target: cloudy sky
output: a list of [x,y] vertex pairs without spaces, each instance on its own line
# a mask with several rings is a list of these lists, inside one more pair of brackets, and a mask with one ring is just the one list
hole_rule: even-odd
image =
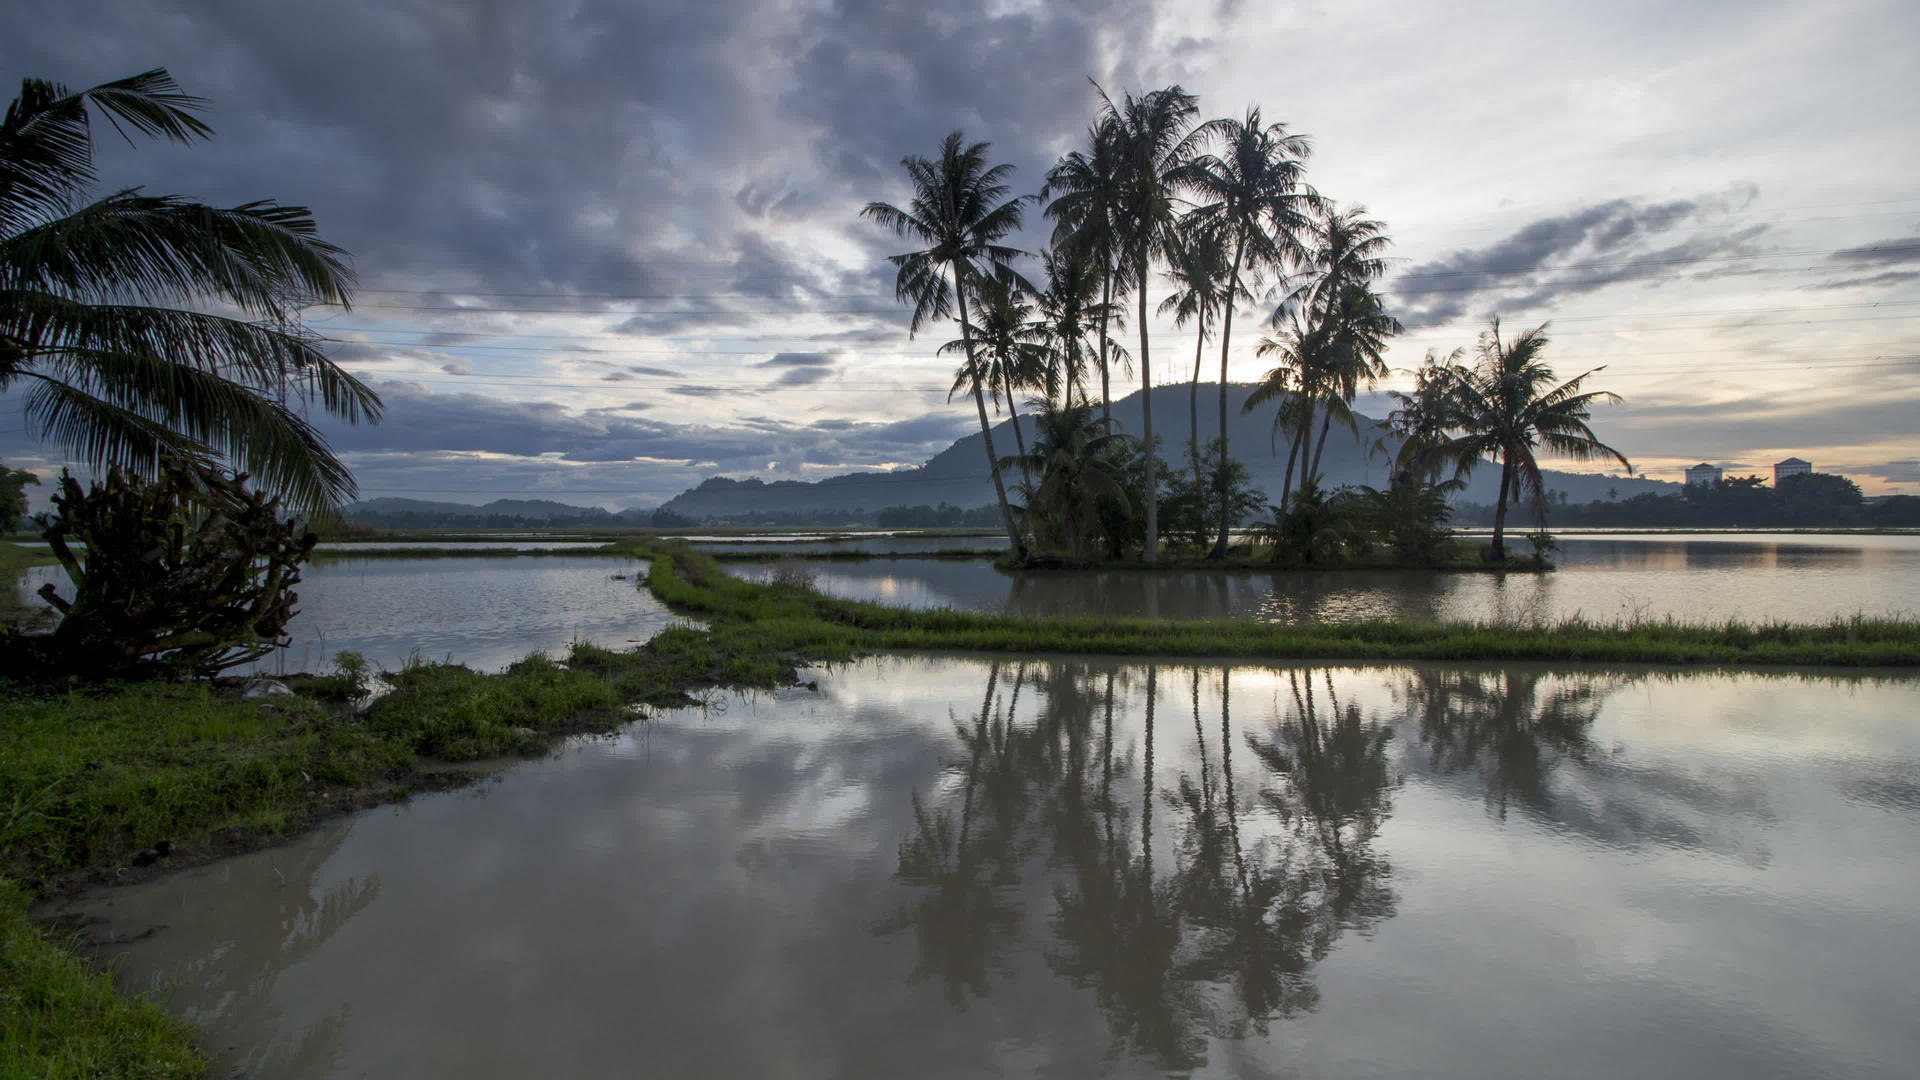
[[[1552,320],[1552,360],[1564,374],[1606,364],[1598,382],[1628,399],[1599,417],[1599,433],[1657,479],[1702,460],[1752,472],[1793,453],[1879,492],[1920,492],[1920,75],[1920,7],[1902,0],[1345,3],[728,0],[531,4],[482,0],[341,0],[309,5],[246,0],[130,4],[18,0],[0,9],[0,76],[87,85],[161,65],[210,103],[216,140],[187,149],[100,141],[103,183],[232,204],[266,197],[313,207],[325,237],[351,250],[361,285],[352,311],[310,311],[341,363],[378,387],[388,407],[382,426],[331,429],[364,494],[466,501],[539,496],[612,507],[651,505],[714,473],[804,478],[919,463],[971,426],[971,408],[944,402],[952,364],[933,355],[948,327],[909,339],[884,258],[903,244],[856,215],[867,200],[905,201],[901,156],[932,154],[950,129],[990,142],[1021,190],[1036,190],[1049,163],[1081,141],[1097,104],[1089,76],[1116,92],[1179,84],[1199,95],[1203,116],[1240,114],[1250,103],[1313,139],[1312,183],[1390,223],[1397,256],[1387,290],[1407,329],[1389,361],[1409,368],[1428,350],[1470,345],[1491,314],[1513,328]],[[26,433],[17,402],[0,398],[0,459],[42,469],[61,461]],[[1255,333],[1235,337],[1234,378],[1258,378]],[[1161,376],[1192,343],[1169,326],[1155,341]]]

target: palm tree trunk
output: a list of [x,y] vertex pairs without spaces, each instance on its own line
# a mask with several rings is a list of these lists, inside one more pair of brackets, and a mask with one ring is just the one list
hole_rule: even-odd
[[1190,421],[1190,431],[1189,446],[1191,462],[1197,489],[1202,482],[1200,454],[1198,449],[1197,426],[1197,402],[1198,384],[1202,368],[1205,337],[1204,314],[1200,319],[1194,372],[1190,385],[1189,405]]
[[1296,430],[1290,439],[1290,450],[1283,476],[1283,486],[1281,501],[1277,504],[1279,512],[1283,515],[1287,512],[1289,499],[1293,483],[1295,461],[1299,448],[1299,434]]
[[985,448],[998,503],[1016,562],[1025,562],[1027,553],[1008,501],[993,441],[991,425],[986,408],[981,378],[971,342],[965,290],[956,265],[954,273],[963,346]]
[[1497,562],[1504,562],[1505,556],[1503,537],[1504,527],[1508,504],[1509,490],[1513,469],[1512,462],[1503,456],[1502,471],[1496,509],[1493,538],[1490,550],[1491,560]]
[[1147,307],[1148,268],[1151,254],[1143,242],[1138,253],[1139,296],[1141,393],[1143,414],[1142,435],[1146,451],[1145,466],[1145,535],[1142,556],[1144,563],[1157,562],[1159,531],[1158,525],[1157,472],[1158,458],[1154,450],[1151,394],[1152,390]]
[[1014,390],[1004,358],[1001,371],[1003,387],[1007,397],[1010,416],[1016,440],[1017,453],[1020,462],[1023,479],[1030,493],[1033,485],[1031,473],[1029,468],[1022,430],[1014,398]]
[[1315,407],[1313,397],[1302,391],[1302,404],[1305,411],[1296,437],[1300,448],[1300,465],[1299,486],[1304,489],[1310,477],[1310,453],[1306,450],[1312,427],[1312,418]]
[[1109,374],[1109,325],[1111,314],[1112,278],[1114,271],[1110,258],[1103,261],[1103,298],[1100,318],[1098,363],[1102,390],[1102,419],[1111,427],[1111,410]]
[[1330,407],[1324,417],[1313,458],[1311,473],[1316,476],[1320,475],[1325,443],[1329,434],[1332,416]]
[[[1219,390],[1219,437],[1221,444],[1221,466],[1224,470],[1230,460],[1228,440],[1228,361],[1232,319],[1237,292],[1239,267],[1244,254],[1245,238],[1243,234],[1237,242],[1231,272],[1222,327],[1221,366]],[[1231,492],[1223,490],[1220,494],[1220,521],[1218,534],[1209,559],[1224,559],[1228,551],[1231,523]]]

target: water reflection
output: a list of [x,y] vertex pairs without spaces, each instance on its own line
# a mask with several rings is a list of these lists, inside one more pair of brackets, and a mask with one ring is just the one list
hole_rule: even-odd
[[[175,1011],[197,1026],[272,1033],[259,1043],[235,1049],[234,1075],[296,1078],[333,1076],[347,1050],[351,1003],[343,1000],[325,1004],[297,1023],[290,1023],[273,989],[284,973],[315,955],[349,922],[375,902],[382,888],[378,874],[359,874],[321,885],[323,869],[349,836],[350,823],[325,828],[277,852],[271,864],[248,867],[253,874],[271,873],[278,887],[267,893],[253,887],[211,888],[204,874],[164,878],[147,887],[160,895],[149,899],[161,918],[193,919],[219,928],[219,934],[176,962],[164,979],[157,974],[133,989],[158,994],[164,1003],[186,987]],[[110,938],[94,947],[101,961],[118,966],[128,946]],[[164,924],[137,931],[115,926],[114,938],[126,931],[142,939],[148,931],[164,934]]]
[[[1067,664],[991,664],[980,709],[954,728],[963,753],[947,764],[945,798],[915,792],[910,803],[915,827],[900,848],[896,877],[915,891],[912,900],[882,932],[912,932],[919,953],[909,982],[939,977],[956,1008],[989,994],[1027,919],[1021,908],[1026,875],[1044,876],[1050,885],[1048,965],[1059,976],[1093,992],[1117,1045],[1173,1070],[1201,1066],[1209,1040],[1265,1035],[1272,1020],[1315,1007],[1318,1000],[1310,972],[1345,931],[1369,928],[1394,912],[1389,862],[1373,848],[1396,782],[1386,754],[1393,730],[1341,697],[1329,672],[1317,684],[1313,670],[1288,673],[1288,704],[1262,732],[1237,732],[1231,708],[1230,670],[1172,669],[1149,663],[1140,673],[1142,726],[1138,746],[1116,746],[1113,720],[1120,675]],[[1176,682],[1186,682],[1192,744],[1176,751],[1183,766],[1165,783],[1155,761],[1162,744],[1188,738],[1166,716]]]
[[1911,679],[1498,667],[1223,667],[1097,658],[880,657],[814,674],[820,690],[727,698],[731,709],[687,709],[507,772],[480,797],[430,797],[356,818],[352,830],[90,898],[121,936],[122,979],[204,1024],[222,1074],[317,1076],[685,1075],[742,1077],[1215,1076],[1896,1076],[1920,1051],[1903,1008],[1920,940],[1917,684]]
[[[1097,615],[1184,618],[1229,617],[1289,622],[1377,619],[1489,619],[1530,624],[1578,615],[1600,620],[1641,617],[1692,620],[1807,620],[1839,616],[1920,614],[1920,535],[1801,538],[1563,538],[1556,572],[1547,576],[1383,571],[1006,572],[984,562],[873,561],[807,563],[820,588],[836,595],[913,608],[949,608],[1028,615]],[[732,564],[728,572],[760,580],[770,572],[766,566]]]

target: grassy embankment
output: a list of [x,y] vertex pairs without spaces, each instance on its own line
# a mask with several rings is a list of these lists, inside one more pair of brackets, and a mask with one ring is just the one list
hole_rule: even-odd
[[[676,705],[700,687],[775,687],[792,681],[794,664],[890,650],[973,650],[1213,658],[1393,660],[1505,660],[1752,665],[1920,666],[1920,622],[1858,619],[1798,626],[1561,623],[1549,627],[1391,622],[1281,626],[1248,622],[1078,618],[1035,619],[941,611],[913,612],[830,598],[798,585],[754,585],[726,575],[715,560],[682,546],[636,541],[607,552],[652,558],[648,588],[672,608],[711,620],[710,630],[669,629],[641,648],[619,654],[579,644],[562,664],[535,657],[495,676],[432,664],[392,674],[395,690],[362,716],[346,707],[356,688],[342,675],[298,681],[295,696],[243,701],[234,690],[201,684],[112,687],[52,694],[0,686],[0,869],[36,893],[86,879],[127,878],[272,840],[328,815],[443,781],[417,768],[423,758],[462,761],[541,749],[558,733],[610,730],[631,718],[634,704]],[[125,1061],[173,1060],[176,1075],[192,1075],[194,1052],[179,1030],[150,1006],[105,995],[105,983],[27,923],[20,888],[0,882],[0,1006],[0,1075],[126,1075],[104,1057],[92,1072],[62,1072],[61,1058],[117,1046]],[[137,854],[165,840],[173,852],[150,869],[136,869]]]

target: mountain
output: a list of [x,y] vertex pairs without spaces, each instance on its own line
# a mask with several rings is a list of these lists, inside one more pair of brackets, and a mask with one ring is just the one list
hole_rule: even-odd
[[[341,512],[346,519],[388,529],[509,527],[536,525],[572,527],[617,525],[634,520],[627,517],[633,510],[617,515],[598,507],[579,507],[553,501],[501,499],[481,506],[423,500],[386,497],[350,504]],[[650,516],[650,512],[637,512],[643,516]]]
[[[980,433],[961,438],[920,467],[885,473],[847,474],[815,482],[712,478],[666,502],[661,509],[696,521],[760,515],[821,515],[872,514],[887,507],[948,505],[971,508],[995,502]],[[1275,501],[1283,488],[1286,452],[1274,435],[1272,407],[1247,416],[1241,410],[1254,387],[1229,383],[1229,433],[1234,456],[1248,467],[1256,485]],[[1328,488],[1357,483],[1381,488],[1387,482],[1387,453],[1366,454],[1367,445],[1393,442],[1383,422],[1358,415],[1359,436],[1337,426],[1328,437],[1322,469]],[[1152,402],[1162,456],[1173,468],[1186,468],[1189,425],[1189,390],[1185,384],[1155,387]],[[1610,489],[1620,497],[1677,490],[1679,485],[1661,481],[1545,470],[1546,485],[1576,503],[1608,498]],[[1217,435],[1218,384],[1202,383],[1199,392],[1200,435],[1203,442]],[[1460,500],[1490,503],[1497,498],[1498,468],[1477,468]],[[1113,404],[1113,416],[1120,431],[1138,434],[1142,425],[1141,393],[1137,392]],[[1016,452],[1012,421],[1003,419],[994,429],[995,448],[1004,456]],[[1033,434],[1031,421],[1022,421],[1027,435]]]

